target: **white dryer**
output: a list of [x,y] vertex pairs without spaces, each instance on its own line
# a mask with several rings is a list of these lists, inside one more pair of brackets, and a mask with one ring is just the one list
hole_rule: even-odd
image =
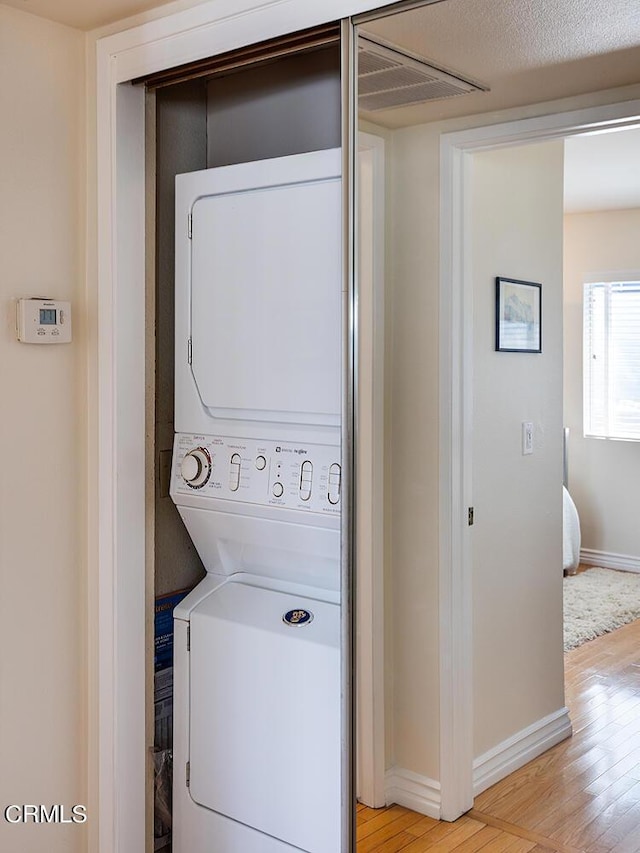
[[341,252],[341,151],[328,150],[213,169],[176,176],[176,382],[175,432],[232,435],[338,443],[341,406],[342,295]]
[[341,490],[340,431],[342,311],[340,151],[330,150],[179,175],[176,184],[176,407],[171,494],[207,570],[207,577],[176,607],[174,650],[174,752],[173,845],[175,853],[338,853],[340,832],[340,512]]

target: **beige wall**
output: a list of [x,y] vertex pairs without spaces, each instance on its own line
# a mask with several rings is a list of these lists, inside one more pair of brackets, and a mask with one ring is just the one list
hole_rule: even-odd
[[637,518],[637,491],[640,480],[640,446],[635,442],[584,438],[583,433],[582,352],[583,340],[582,330],[583,286],[589,275],[600,272],[640,271],[640,209],[566,215],[565,220],[564,302],[565,306],[565,425],[571,429],[569,451],[569,486],[580,515],[583,548],[626,555],[640,560],[640,529]]
[[[0,255],[2,259],[0,349],[2,404],[0,431],[3,461],[0,483],[0,646],[0,807],[15,804],[73,805],[86,803],[86,712],[85,493],[83,364],[86,345],[83,326],[84,38],[79,32],[0,5]],[[68,345],[41,347],[17,343],[14,329],[16,297],[49,295],[73,302],[74,342]],[[77,825],[9,825],[0,814],[0,848],[7,853],[70,853],[85,849],[85,827]]]
[[[476,522],[472,531],[474,688],[474,755],[479,756],[564,705],[562,630],[562,275],[563,141],[498,150],[474,155],[472,187],[473,352],[473,498]],[[542,283],[542,354],[495,352],[495,277],[499,275]],[[534,424],[534,454],[522,456],[522,421]]]
[[394,594],[395,578],[392,570],[393,562],[392,534],[394,517],[392,492],[393,456],[392,442],[388,438],[391,434],[392,423],[394,415],[392,361],[393,337],[393,326],[391,320],[393,308],[393,291],[390,283],[393,279],[394,259],[391,239],[395,213],[393,206],[394,200],[393,144],[395,135],[392,131],[369,122],[359,121],[359,131],[378,137],[384,141],[384,175],[385,179],[384,198],[384,265],[383,277],[384,285],[384,394],[383,413],[384,455],[383,468],[384,486],[383,565],[384,627],[384,725],[385,751],[384,758],[386,770],[395,764],[395,641],[394,618]]
[[424,126],[395,132],[390,150],[387,216],[390,223],[386,286],[387,290],[386,315],[388,369],[386,387],[388,450],[391,465],[386,484],[388,514],[386,584],[388,618],[386,676],[390,688],[387,741],[393,744],[387,752],[387,762],[435,780],[439,779],[438,610],[438,277],[439,130]]

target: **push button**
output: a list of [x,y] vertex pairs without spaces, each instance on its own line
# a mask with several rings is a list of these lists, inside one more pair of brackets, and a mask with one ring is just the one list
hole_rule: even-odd
[[301,500],[306,501],[310,499],[312,491],[313,471],[313,463],[309,460],[305,460],[301,466],[299,491]]
[[230,460],[229,483],[229,487],[231,491],[237,491],[239,487],[241,466],[241,458],[239,453],[233,453]]
[[341,488],[341,466],[337,463],[333,463],[329,469],[328,494],[328,501],[333,505],[338,504],[340,500]]

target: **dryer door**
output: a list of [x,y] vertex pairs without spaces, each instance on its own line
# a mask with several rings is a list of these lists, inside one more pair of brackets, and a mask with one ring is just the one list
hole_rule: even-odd
[[339,422],[341,377],[341,192],[339,151],[324,151],[217,169],[182,177],[195,197],[192,208],[191,289],[192,372],[202,403],[213,417],[338,426]]
[[[340,691],[339,606],[231,581],[216,591],[197,607],[191,617],[190,706],[190,795],[199,804],[311,853],[335,853],[339,848],[340,806]],[[282,619],[289,611],[311,612],[313,619],[305,624],[289,625]]]

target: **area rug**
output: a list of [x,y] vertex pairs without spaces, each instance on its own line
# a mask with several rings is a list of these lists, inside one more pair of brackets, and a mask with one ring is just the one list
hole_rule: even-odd
[[640,574],[600,568],[592,568],[573,576],[564,577],[564,645],[565,651],[578,647],[585,642],[640,618]]

